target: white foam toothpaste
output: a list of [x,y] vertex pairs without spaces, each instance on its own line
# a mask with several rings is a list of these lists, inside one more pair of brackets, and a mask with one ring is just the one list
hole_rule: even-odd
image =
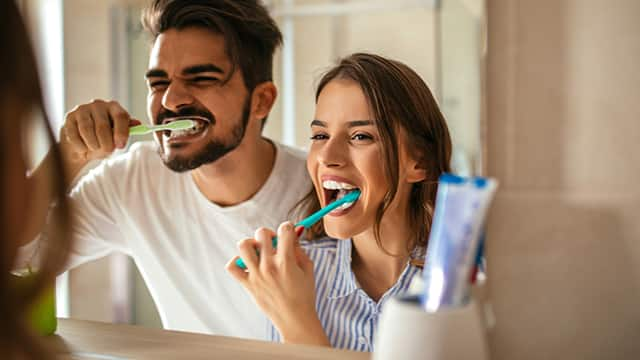
[[489,206],[497,187],[497,180],[481,177],[465,178],[450,174],[443,174],[439,180],[434,217],[430,234],[423,273],[424,281],[424,291],[421,296],[421,303],[427,311],[433,312],[443,309],[463,306],[468,302],[471,286],[471,275],[476,265],[476,256],[479,250],[481,235]]

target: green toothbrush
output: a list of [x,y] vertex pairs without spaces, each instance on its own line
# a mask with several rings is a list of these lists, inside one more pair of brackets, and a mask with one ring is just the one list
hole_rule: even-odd
[[153,132],[157,131],[172,130],[184,130],[189,129],[195,126],[195,122],[192,120],[187,119],[181,120],[173,121],[167,124],[159,125],[143,125],[145,124],[134,126],[129,128],[129,135],[144,135]]

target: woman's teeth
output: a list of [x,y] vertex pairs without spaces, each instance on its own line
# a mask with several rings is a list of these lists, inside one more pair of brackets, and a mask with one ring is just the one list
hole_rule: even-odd
[[347,202],[337,207],[334,211],[340,211],[345,210],[353,206],[354,202]]
[[[332,180],[326,180],[322,182],[322,185],[325,190],[329,190],[332,194],[330,201],[335,201],[340,199],[346,195],[350,192],[358,188],[352,184],[340,182]],[[337,212],[345,210],[351,207],[356,202],[348,202],[341,205],[334,210]]]
[[346,183],[330,180],[324,180],[322,184],[325,189],[334,190],[353,190],[357,188],[354,185]]

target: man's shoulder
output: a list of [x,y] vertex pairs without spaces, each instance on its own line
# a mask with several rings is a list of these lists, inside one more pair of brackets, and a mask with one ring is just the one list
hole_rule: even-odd
[[120,182],[121,178],[130,181],[136,178],[136,174],[142,175],[152,173],[156,174],[164,169],[162,162],[158,155],[153,142],[136,142],[124,153],[116,154],[105,160],[93,165],[89,164],[82,172],[79,176],[77,185],[87,185],[88,183],[103,182],[109,179],[114,179],[114,182]]
[[154,143],[150,141],[144,141],[140,142],[137,142],[131,145],[127,151],[120,154],[115,155],[103,162],[106,167],[114,167],[123,170],[127,169],[134,170],[141,166],[155,166],[162,165],[161,159],[157,153],[156,147]]
[[157,150],[157,146],[154,142],[150,141],[141,141],[133,143],[130,147],[129,150],[126,154],[131,157],[143,157],[145,158],[153,156],[154,158],[158,157]]
[[277,147],[278,155],[282,157],[285,163],[289,165],[297,166],[301,163],[306,163],[307,153],[302,149],[280,143],[274,141],[275,146]]

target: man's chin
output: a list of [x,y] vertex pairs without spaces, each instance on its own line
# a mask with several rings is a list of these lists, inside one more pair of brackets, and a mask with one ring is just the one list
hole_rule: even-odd
[[230,147],[216,142],[212,142],[197,150],[189,150],[189,146],[172,146],[164,151],[159,148],[158,151],[163,163],[171,170],[177,172],[184,172],[196,169],[203,165],[213,163],[234,149],[235,147]]

